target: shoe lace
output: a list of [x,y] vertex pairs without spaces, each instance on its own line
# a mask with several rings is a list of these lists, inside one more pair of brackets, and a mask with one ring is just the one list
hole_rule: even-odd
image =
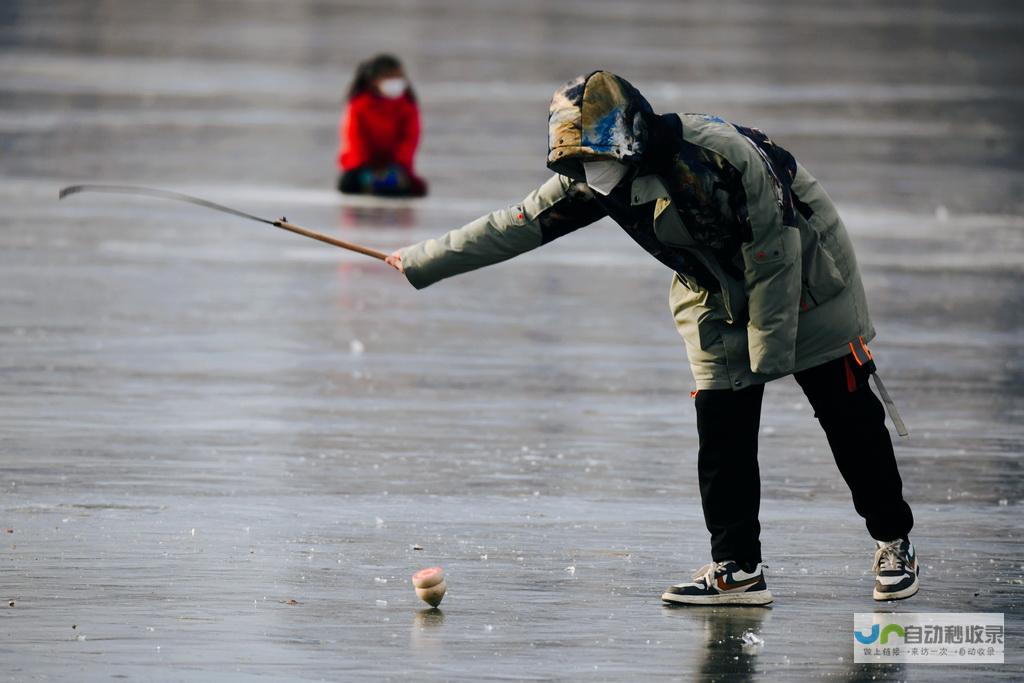
[[714,582],[714,578],[718,570],[723,564],[713,561],[692,574],[692,580],[696,582],[703,580],[705,584],[710,586]]
[[901,552],[902,539],[897,539],[881,546],[876,550],[872,567],[872,572],[877,573],[882,570],[904,570],[905,562]]

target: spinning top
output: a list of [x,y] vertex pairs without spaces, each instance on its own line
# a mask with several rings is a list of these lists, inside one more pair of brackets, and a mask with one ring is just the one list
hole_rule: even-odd
[[433,607],[437,607],[441,603],[447,588],[443,569],[439,567],[431,567],[416,572],[412,577],[412,582],[418,597]]

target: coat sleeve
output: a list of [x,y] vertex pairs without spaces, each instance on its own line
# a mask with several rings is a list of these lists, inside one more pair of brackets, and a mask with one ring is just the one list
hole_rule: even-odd
[[751,371],[764,374],[783,374],[791,372],[795,364],[795,347],[797,335],[801,286],[801,242],[798,228],[783,223],[782,193],[786,191],[759,150],[744,140],[748,151],[744,156],[745,162],[741,168],[750,226],[750,239],[742,244],[745,286],[747,293],[749,320],[746,328]]
[[399,142],[396,152],[396,161],[405,169],[412,171],[413,167],[413,160],[420,138],[420,116],[418,107],[411,103],[403,119]]
[[401,253],[405,276],[414,287],[421,289],[445,278],[504,261],[587,225],[607,215],[586,185],[557,174],[524,199],[522,203],[487,214],[439,238],[427,240],[403,249]]

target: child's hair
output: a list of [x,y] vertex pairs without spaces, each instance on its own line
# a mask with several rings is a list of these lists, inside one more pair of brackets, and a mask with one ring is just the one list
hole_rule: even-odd
[[[372,89],[373,82],[383,74],[392,71],[404,71],[400,59],[390,54],[380,54],[358,65],[352,82],[348,91],[347,99],[351,100],[357,96]],[[406,93],[412,101],[417,101],[411,84],[407,86]]]

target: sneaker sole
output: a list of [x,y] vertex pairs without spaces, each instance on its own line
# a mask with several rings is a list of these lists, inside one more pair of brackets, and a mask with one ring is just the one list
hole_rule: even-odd
[[662,600],[668,603],[677,604],[700,605],[722,604],[741,605],[765,605],[774,601],[770,591],[765,591],[728,593],[711,596],[684,596],[667,592],[662,595]]
[[914,583],[910,586],[900,591],[890,592],[881,592],[876,589],[873,590],[873,599],[877,601],[887,601],[905,599],[915,595],[919,589],[919,582],[916,577]]

